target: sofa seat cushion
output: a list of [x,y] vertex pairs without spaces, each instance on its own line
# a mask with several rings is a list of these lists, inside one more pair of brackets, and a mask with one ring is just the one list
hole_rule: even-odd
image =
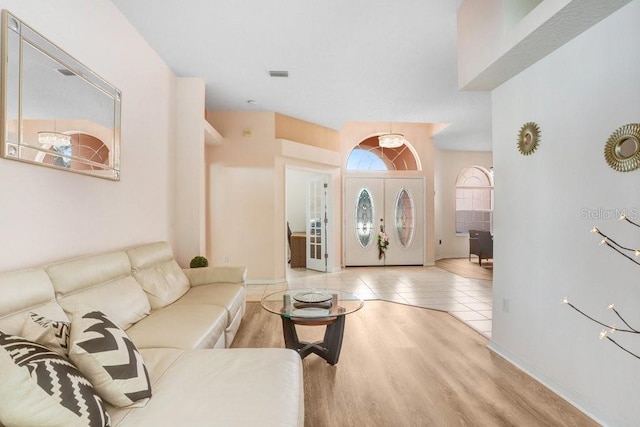
[[237,426],[302,426],[304,422],[304,397],[301,359],[294,350],[269,348],[271,349],[224,349],[179,351],[170,349],[152,349],[140,350],[149,368],[154,395],[144,408],[116,408],[108,406],[113,425],[123,427],[134,426],[138,427],[166,425],[200,426],[204,425],[232,427]]
[[224,307],[204,304],[174,304],[155,311],[125,331],[138,349],[160,347],[177,348],[181,349],[212,348],[223,334],[226,327],[227,312]]
[[245,287],[239,284],[227,283],[215,283],[217,284],[202,285],[193,287],[176,302],[175,305],[188,304],[208,304],[220,306],[225,308],[227,312],[226,321],[226,326],[229,326],[240,310],[243,310],[245,299]]

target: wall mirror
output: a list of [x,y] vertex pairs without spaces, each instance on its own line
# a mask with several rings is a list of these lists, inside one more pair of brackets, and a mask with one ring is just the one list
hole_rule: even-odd
[[606,143],[604,151],[607,163],[615,170],[622,172],[627,172],[636,170],[640,168],[640,123],[630,123],[622,126],[612,133]]
[[0,73],[1,101],[4,114],[0,114],[0,126],[2,133],[1,153],[4,158],[115,180],[120,179],[120,127],[121,95],[120,91],[7,11],[2,10],[2,69]]
[[526,122],[521,128],[518,135],[518,148],[521,154],[525,155],[529,155],[533,153],[537,148],[539,143],[540,137],[540,130],[538,125],[534,122]]

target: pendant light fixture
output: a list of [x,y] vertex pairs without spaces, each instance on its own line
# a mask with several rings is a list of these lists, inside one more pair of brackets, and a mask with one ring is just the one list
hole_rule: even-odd
[[390,128],[389,133],[383,134],[378,137],[379,146],[385,148],[397,148],[405,144],[406,140],[405,141],[404,135],[397,133],[393,133],[391,127],[391,121],[389,127]]
[[42,131],[38,132],[38,142],[41,144],[52,147],[61,147],[68,146],[72,145],[71,136],[57,131],[57,120],[53,118],[53,131]]
[[38,141],[40,144],[52,146],[71,146],[71,136],[62,133],[56,132],[47,131],[38,132]]

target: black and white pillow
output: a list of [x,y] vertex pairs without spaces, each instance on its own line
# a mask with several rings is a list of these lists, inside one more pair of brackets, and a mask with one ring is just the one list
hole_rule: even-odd
[[0,423],[9,426],[40,426],[83,425],[93,427],[110,426],[110,420],[103,402],[90,383],[78,370],[75,366],[62,356],[41,345],[22,338],[6,334],[0,331]]
[[24,323],[21,335],[28,340],[38,343],[66,357],[68,356],[70,337],[70,322],[60,321],[54,321],[38,314],[34,312],[30,312]]
[[91,382],[100,396],[108,402],[118,407],[133,406],[144,406],[151,396],[151,387],[148,372],[141,355],[127,334],[104,314],[100,311],[85,308],[81,308],[73,314],[71,324],[71,346],[69,354],[69,358]]

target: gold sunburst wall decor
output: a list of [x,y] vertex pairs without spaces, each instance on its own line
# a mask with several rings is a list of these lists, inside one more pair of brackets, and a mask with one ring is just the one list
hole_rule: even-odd
[[630,123],[622,126],[613,132],[608,139],[605,145],[604,152],[605,158],[610,167],[617,171],[624,172],[634,171],[640,167],[640,123]]
[[526,122],[521,128],[518,135],[518,148],[521,154],[525,155],[529,155],[533,153],[537,148],[539,144],[540,138],[540,131],[539,127],[536,123],[532,122]]

